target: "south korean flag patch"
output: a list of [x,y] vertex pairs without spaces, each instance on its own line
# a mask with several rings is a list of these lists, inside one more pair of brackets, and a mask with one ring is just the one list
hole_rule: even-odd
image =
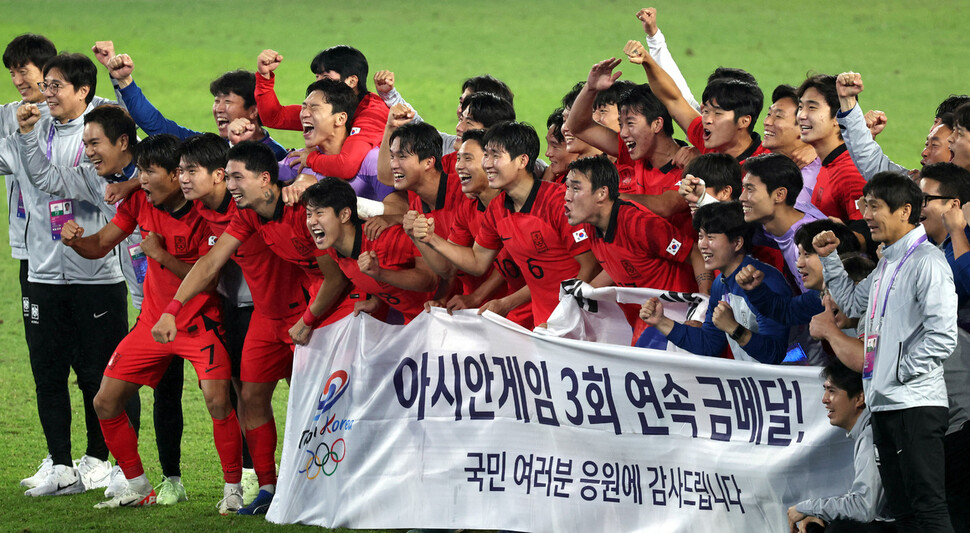
[[209,236],[208,239],[208,244],[209,246],[213,246],[215,245],[217,240],[217,236]]
[[581,229],[572,233],[575,242],[578,243],[583,241],[587,239],[588,237],[587,233],[586,233],[585,229]]
[[666,249],[666,252],[670,254],[675,256],[681,247],[682,243],[675,239],[671,239],[671,240]]
[[361,131],[359,127],[352,127],[350,132],[349,135],[355,135],[359,133]]

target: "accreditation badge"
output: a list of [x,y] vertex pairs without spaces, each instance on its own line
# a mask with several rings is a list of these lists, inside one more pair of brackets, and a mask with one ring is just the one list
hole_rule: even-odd
[[73,200],[68,199],[49,201],[50,224],[51,228],[52,240],[60,240],[61,236],[61,231],[65,223],[74,219]]
[[876,350],[878,342],[878,334],[874,334],[865,336],[865,346],[862,379],[871,379],[873,371]]

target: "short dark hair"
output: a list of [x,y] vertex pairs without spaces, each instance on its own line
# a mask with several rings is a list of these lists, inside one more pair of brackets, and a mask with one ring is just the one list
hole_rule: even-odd
[[607,187],[609,199],[615,202],[619,197],[619,175],[616,167],[604,154],[580,158],[570,163],[568,167],[568,171],[575,171],[581,173],[588,178],[591,183],[591,190],[595,191],[602,187]]
[[628,80],[624,80],[620,79],[615,81],[610,87],[597,93],[594,99],[593,108],[594,110],[602,106],[609,105],[617,105],[619,108],[619,103],[623,94],[637,86],[637,84]]
[[793,206],[803,186],[801,171],[797,165],[791,159],[779,153],[769,153],[746,159],[742,166],[742,173],[749,173],[757,177],[764,183],[769,194],[782,187],[787,190],[785,202],[789,206]]
[[93,62],[84,54],[62,52],[47,61],[43,67],[43,75],[46,77],[50,70],[56,68],[62,73],[66,81],[74,85],[75,91],[85,86],[90,87],[85,100],[88,105],[94,98],[97,87],[97,69]]
[[835,75],[815,74],[809,76],[798,88],[796,94],[800,100],[806,91],[811,88],[816,89],[823,97],[826,103],[830,108],[829,113],[831,118],[835,117],[841,106],[838,95]]
[[561,101],[561,106],[565,109],[571,108],[579,94],[582,90],[585,84],[585,81],[580,81],[573,85],[567,93],[563,97]]
[[506,100],[511,104],[514,104],[514,95],[506,83],[488,74],[472,77],[465,80],[462,85],[462,92],[469,89],[472,93],[481,92],[490,92]]
[[356,108],[359,100],[353,90],[345,83],[327,78],[323,78],[312,83],[307,87],[306,96],[308,96],[314,91],[320,91],[324,96],[324,101],[331,105],[334,114],[343,112],[347,114],[347,120],[345,124],[348,133],[350,130]]
[[970,129],[970,103],[969,103],[958,106],[953,112],[954,126],[960,126],[966,129]]
[[922,192],[916,183],[907,176],[893,171],[884,171],[878,173],[863,187],[863,196],[870,195],[885,202],[891,211],[894,212],[906,204],[910,204],[911,210],[908,222],[916,226],[919,222],[922,205]]
[[943,114],[936,117],[940,120],[940,124],[941,124],[950,129],[954,129],[955,123],[955,118],[953,112],[948,112]]
[[271,148],[261,142],[253,141],[245,141],[231,147],[227,154],[227,161],[237,161],[242,162],[247,170],[259,174],[263,172],[268,172],[270,176],[270,183],[277,184],[279,180],[279,164]]
[[693,216],[693,226],[696,232],[703,229],[706,233],[724,233],[730,242],[739,237],[743,238],[742,253],[747,253],[751,246],[751,237],[753,233],[753,224],[745,221],[740,202],[732,201],[728,202],[720,202],[709,204],[699,207]]
[[875,268],[876,264],[867,256],[860,252],[849,252],[844,254],[840,253],[840,259],[842,262],[843,268],[853,282],[858,283],[867,277]]
[[106,137],[112,144],[116,144],[122,135],[127,135],[129,150],[133,152],[135,147],[138,143],[137,132],[137,127],[134,121],[125,109],[117,105],[111,104],[106,104],[95,108],[84,116],[84,124],[95,123],[99,124],[103,130]]
[[739,68],[718,66],[709,76],[707,82],[709,84],[715,80],[724,79],[736,80],[755,85],[758,85],[755,77],[744,69]]
[[560,107],[553,111],[549,116],[546,123],[547,129],[553,128],[552,135],[559,142],[563,142],[566,141],[562,132],[562,127],[564,123],[563,114],[563,108]]
[[462,135],[462,142],[471,141],[477,142],[481,147],[484,147],[484,143],[483,140],[486,133],[486,129],[470,129],[465,131]]
[[672,137],[674,132],[672,119],[666,107],[652,91],[647,83],[633,86],[619,97],[618,106],[619,110],[625,110],[629,113],[634,113],[643,116],[648,122],[652,122],[659,118],[663,119],[663,127],[662,131],[667,137]]
[[506,121],[515,121],[516,115],[513,106],[510,102],[493,93],[485,92],[476,92],[466,97],[462,103],[461,107],[463,111],[467,110],[469,117],[473,120],[482,124],[486,129],[499,122]]
[[749,134],[753,132],[763,105],[764,96],[758,85],[737,79],[724,77],[712,80],[704,90],[702,97],[704,103],[716,101],[719,108],[734,112],[734,122],[737,123],[742,116],[751,116],[751,121],[748,127]]
[[146,169],[154,165],[164,168],[167,172],[174,172],[179,163],[179,148],[181,143],[179,139],[173,135],[169,134],[158,134],[150,136],[138,143],[135,153],[135,157],[136,165],[142,169]]
[[923,167],[920,173],[921,178],[936,180],[940,185],[939,189],[940,195],[957,198],[961,204],[965,204],[970,198],[970,171],[964,168],[949,162],[940,162]]
[[308,209],[327,208],[332,208],[337,216],[345,208],[351,209],[351,223],[357,225],[360,221],[357,210],[357,198],[355,190],[346,181],[332,177],[324,177],[316,183],[307,188],[301,196],[301,201]]
[[429,158],[435,158],[434,166],[436,170],[442,171],[442,149],[441,136],[435,128],[426,122],[419,123],[408,123],[394,130],[388,140],[389,147],[395,139],[400,139],[400,149],[403,153],[416,155],[420,161]]
[[32,64],[42,70],[47,61],[54,57],[57,53],[55,45],[47,38],[39,34],[26,33],[16,37],[8,43],[3,54],[3,62],[4,68],[11,69],[21,68],[28,64]]
[[788,84],[781,84],[776,87],[772,93],[771,99],[772,105],[782,99],[790,99],[797,107],[799,99],[796,88]]
[[329,71],[333,71],[339,73],[341,83],[351,76],[358,77],[357,93],[361,99],[367,93],[368,63],[365,55],[356,48],[346,45],[336,45],[320,52],[313,58],[310,69],[316,76]]
[[216,134],[208,132],[185,139],[182,143],[180,151],[181,158],[188,164],[194,164],[204,168],[210,173],[220,168],[224,169],[227,163],[227,156],[229,149],[228,142]]
[[854,398],[863,393],[862,379],[861,374],[850,369],[837,359],[833,359],[821,370],[821,377],[830,381],[833,386],[846,392],[849,398]]
[[684,177],[689,174],[704,180],[707,187],[712,187],[716,193],[727,187],[731,187],[731,198],[737,200],[741,194],[742,184],[742,176],[741,168],[734,157],[724,153],[712,152],[697,157],[688,163],[683,172]]
[[970,96],[966,95],[961,95],[951,94],[939,104],[936,110],[935,118],[940,118],[945,114],[954,112],[959,107],[970,102]]
[[853,232],[848,226],[834,222],[828,219],[820,219],[804,224],[798,228],[794,236],[794,241],[796,245],[800,245],[808,254],[815,255],[817,254],[813,244],[814,237],[824,231],[832,231],[840,241],[836,251],[839,255],[861,251],[861,245]]
[[535,162],[538,156],[540,144],[538,135],[535,130],[530,124],[523,122],[501,122],[488,129],[483,140],[486,146],[491,144],[508,152],[512,159],[524,154],[529,157],[526,167],[526,172],[533,173]]
[[257,104],[254,95],[255,87],[255,76],[253,72],[241,69],[227,72],[223,74],[211,82],[209,88],[212,96],[235,94],[243,98],[245,107],[249,108]]

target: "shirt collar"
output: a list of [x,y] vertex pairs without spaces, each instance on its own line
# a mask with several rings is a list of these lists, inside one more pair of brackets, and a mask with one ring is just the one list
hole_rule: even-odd
[[883,257],[888,261],[895,261],[902,258],[906,253],[911,245],[922,236],[925,236],[925,230],[922,225],[918,225],[908,232],[896,242],[891,245],[884,247],[883,252]]
[[742,162],[754,154],[761,146],[761,139],[760,135],[756,132],[751,132],[751,137],[752,141],[748,148],[738,156],[736,158],[737,162]]
[[838,147],[831,152],[821,163],[823,167],[829,165],[833,163],[835,159],[843,153],[847,151],[847,146],[843,143]]
[[264,218],[260,215],[259,217],[264,224],[271,221],[277,221],[281,219],[283,215],[284,207],[284,203],[282,199],[282,193],[278,197],[276,207],[274,213],[272,217],[268,219]]
[[[541,185],[542,184],[541,180],[533,179],[534,182],[526,201],[518,212],[521,213],[530,213]],[[504,207],[511,212],[515,212],[514,206],[514,202],[506,191],[504,201]]]
[[[355,231],[354,244],[351,253],[349,257],[354,259],[358,259],[361,252],[362,240],[362,224],[358,222],[355,226]],[[342,258],[348,256],[343,256],[338,250],[337,255]]]
[[623,200],[616,200],[613,204],[607,229],[604,235],[598,228],[595,229],[597,237],[608,243],[612,243],[615,239],[618,220],[618,215],[621,205],[632,205],[628,202]]
[[427,214],[433,211],[443,209],[445,205],[445,200],[447,195],[448,175],[443,172],[440,175],[438,188],[434,207],[430,206],[423,201],[421,202],[423,213]]

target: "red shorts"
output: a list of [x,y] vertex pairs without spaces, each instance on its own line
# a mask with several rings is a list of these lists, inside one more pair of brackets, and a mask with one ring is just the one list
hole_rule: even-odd
[[240,374],[240,380],[244,382],[258,383],[273,382],[290,377],[292,366],[294,345],[288,331],[300,318],[300,314],[280,319],[270,319],[256,310],[252,314],[242,352]]
[[128,382],[155,387],[167,369],[172,358],[177,356],[189,361],[193,365],[200,380],[228,380],[231,376],[231,366],[228,353],[217,331],[202,328],[198,333],[189,334],[184,331],[179,331],[174,341],[164,344],[155,341],[151,333],[151,326],[139,320],[135,326],[116,348],[103,372],[105,376]]

